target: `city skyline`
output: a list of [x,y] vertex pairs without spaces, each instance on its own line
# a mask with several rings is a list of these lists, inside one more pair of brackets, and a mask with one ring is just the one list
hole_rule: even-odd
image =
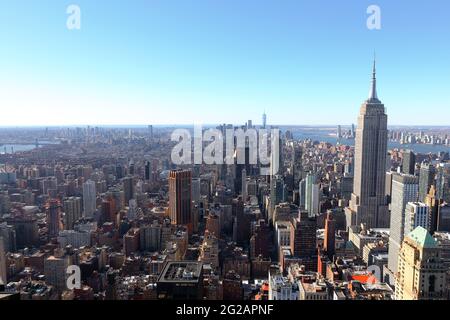
[[[135,1],[132,5],[112,3],[100,5],[78,0],[81,11],[81,30],[66,29],[66,3],[43,0],[40,4],[17,1],[0,11],[0,35],[8,45],[0,54],[0,104],[5,106],[4,116],[10,126],[124,125],[216,123],[241,123],[243,119],[252,119],[258,124],[265,109],[269,124],[284,125],[330,125],[356,123],[355,113],[366,89],[370,74],[369,63],[376,49],[381,83],[379,90],[389,107],[390,125],[449,125],[444,117],[435,116],[448,110],[450,98],[446,85],[450,64],[447,58],[450,47],[443,39],[449,23],[445,17],[449,4],[444,1],[434,0],[431,4],[410,4],[405,1],[376,1],[381,11],[381,30],[369,30],[366,25],[368,1],[333,3],[322,1],[311,3],[288,1],[281,6],[271,1],[263,3],[251,1],[244,4],[233,1],[218,4],[206,1],[191,4]],[[425,107],[429,116],[421,116]]]
[[[0,125],[0,301],[50,301],[55,308],[60,302],[117,301],[103,306],[88,302],[103,314],[110,311],[117,317],[139,314],[131,301],[145,301],[146,315],[163,307],[165,315],[211,318],[242,315],[283,318],[302,317],[308,304],[333,302],[327,310],[335,317],[358,305],[367,313],[362,301],[450,300],[450,124],[447,117],[449,106],[450,44],[448,40],[450,4],[447,0],[413,3],[407,0],[314,0],[209,0],[55,1],[0,0],[0,103],[2,110]],[[79,307],[80,318],[94,314]],[[62,313],[53,308],[50,313],[64,318],[67,307]],[[323,311],[311,304],[316,315]],[[13,303],[14,314],[21,310]]]

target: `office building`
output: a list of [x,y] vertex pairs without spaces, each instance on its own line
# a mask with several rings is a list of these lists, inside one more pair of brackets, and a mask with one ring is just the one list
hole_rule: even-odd
[[135,192],[135,188],[134,181],[132,176],[128,176],[122,179],[123,186],[125,204],[128,204],[130,200],[134,198]]
[[399,300],[427,300],[446,299],[447,291],[446,277],[447,269],[441,257],[441,250],[437,244],[436,240],[431,236],[427,230],[419,226],[406,236],[402,243],[398,258],[399,271],[395,287],[395,297]]
[[54,199],[47,201],[46,208],[46,217],[47,221],[48,235],[49,239],[55,238],[59,235],[59,231],[62,229],[61,212],[61,206],[59,201],[55,199]]
[[394,174],[392,184],[391,220],[390,225],[389,252],[389,256],[388,267],[395,275],[398,270],[397,266],[399,250],[405,234],[405,210],[407,202],[416,202],[418,197],[418,178],[412,175],[398,174]]
[[434,181],[435,171],[435,167],[432,165],[428,163],[422,163],[420,168],[419,175],[419,201],[424,202],[426,201],[426,198]]
[[83,185],[83,206],[84,214],[83,216],[87,218],[92,218],[96,210],[96,186],[94,181],[91,180],[87,180]]
[[405,210],[405,218],[404,235],[408,234],[416,228],[420,226],[424,228],[430,233],[430,212],[429,214],[430,209],[427,205],[421,202],[407,202]]
[[315,174],[308,174],[306,178],[305,195],[305,210],[307,210],[310,217],[318,216],[320,209],[319,207],[320,203],[320,187],[317,182],[317,178]]
[[75,222],[79,220],[82,216],[82,201],[80,197],[71,197],[69,198],[68,198],[63,201],[64,221],[64,229],[67,230],[71,230],[74,228]]
[[5,245],[3,237],[0,237],[0,285],[5,285],[8,283],[7,280],[7,271],[6,254]]
[[375,61],[374,60],[372,83],[368,99],[362,104],[358,121],[358,126],[356,130],[355,153],[354,186],[349,208],[347,208],[348,214],[356,216],[350,220],[356,225],[365,224],[368,229],[376,227],[382,228],[389,226],[389,221],[388,208],[386,204],[385,189],[385,179],[387,152],[387,117],[384,106],[378,98],[377,94]]
[[310,217],[307,211],[300,211],[299,216],[291,221],[290,232],[291,230],[290,241],[290,247],[293,257],[300,258],[305,266],[309,270],[316,270],[317,258],[316,231],[317,230],[316,219],[315,217]]
[[335,253],[335,234],[336,230],[335,221],[333,217],[332,211],[331,210],[327,212],[327,216],[325,222],[324,243],[324,250],[331,261],[332,260]]
[[192,180],[191,171],[187,170],[172,170],[169,175],[169,205],[170,217],[173,224],[191,226],[192,231],[192,199],[191,195],[192,193],[191,186]]
[[181,300],[202,300],[203,296],[203,263],[195,261],[168,261],[166,264],[157,281],[157,295],[158,299]]
[[67,289],[66,283],[68,278],[67,269],[71,262],[69,256],[61,255],[53,255],[44,260],[44,272],[45,278],[47,283],[53,286],[60,292]]
[[415,169],[416,157],[413,151],[409,150],[406,150],[402,152],[402,173],[407,174],[414,175],[415,173]]

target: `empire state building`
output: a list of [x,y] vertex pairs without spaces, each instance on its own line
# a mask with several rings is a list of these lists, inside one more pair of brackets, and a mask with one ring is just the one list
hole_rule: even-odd
[[384,104],[378,99],[376,84],[376,66],[374,60],[372,82],[369,97],[361,106],[356,133],[355,146],[355,156],[354,185],[349,208],[346,208],[347,224],[354,225],[359,225],[364,224],[367,229],[372,228],[384,228],[389,226],[389,214],[388,207],[386,203],[385,188],[388,132],[387,129],[387,116],[385,112]]

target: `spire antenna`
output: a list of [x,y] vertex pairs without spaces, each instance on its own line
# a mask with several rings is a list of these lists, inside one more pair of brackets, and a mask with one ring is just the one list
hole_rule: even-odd
[[376,86],[376,53],[374,52],[373,68],[372,75],[372,83],[371,88],[369,94],[369,101],[374,100],[378,100]]

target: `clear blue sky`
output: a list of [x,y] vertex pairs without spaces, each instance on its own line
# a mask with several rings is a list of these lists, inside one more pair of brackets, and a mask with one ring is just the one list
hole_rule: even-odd
[[[373,51],[377,52],[379,97],[385,103],[391,125],[405,124],[450,125],[450,0],[411,1],[403,0],[309,0],[179,0],[94,0],[0,0],[0,87],[1,125],[144,124],[242,123],[249,119],[258,124],[265,108],[270,124],[349,124],[356,121],[360,105],[368,95]],[[81,30],[69,31],[66,27],[66,7],[75,3],[81,7]],[[382,30],[368,30],[366,8],[373,3],[381,7]]]

